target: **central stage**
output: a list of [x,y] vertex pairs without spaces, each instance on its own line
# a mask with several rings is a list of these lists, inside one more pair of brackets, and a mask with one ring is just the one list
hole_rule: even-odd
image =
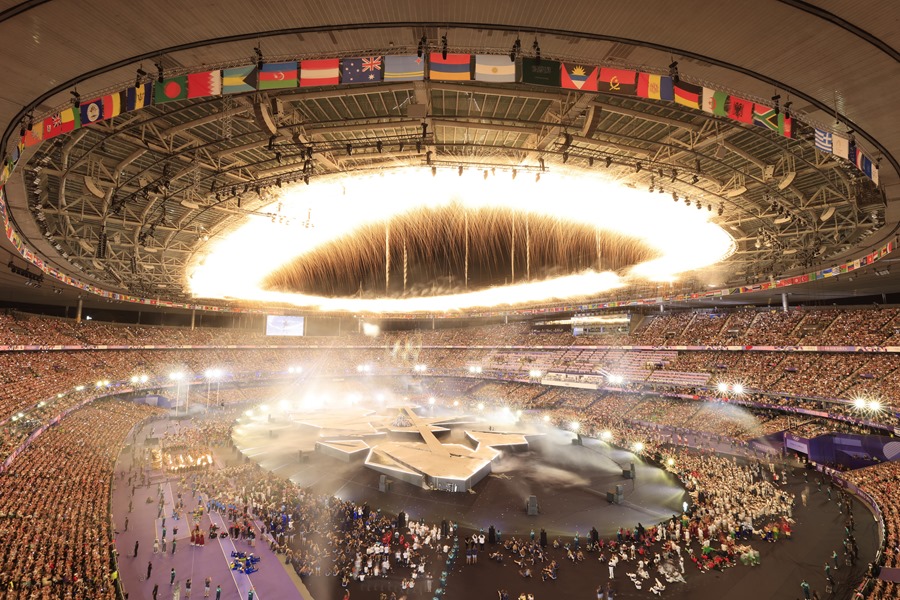
[[[320,433],[331,439],[332,430],[301,423],[304,419],[275,423],[261,417],[243,421],[235,430],[234,441],[242,453],[265,468],[317,492],[371,505],[388,513],[404,511],[412,518],[438,522],[446,518],[471,529],[494,527],[508,533],[546,529],[549,535],[571,535],[578,531],[584,534],[595,526],[601,534],[612,535],[620,527],[651,524],[680,513],[687,495],[672,474],[638,460],[633,454],[597,440],[584,438],[583,445],[573,445],[573,433],[550,428],[499,423],[495,425],[465,417],[451,424],[447,415],[424,419],[418,425],[428,428],[452,455],[455,445],[487,448],[498,455],[489,461],[490,473],[472,485],[470,493],[446,493],[433,491],[420,482],[393,475],[389,493],[379,490],[384,469],[372,467],[380,452],[406,467],[418,458],[404,444],[424,444],[413,431],[387,433],[342,410],[346,420],[342,427],[356,430],[357,435],[323,442]],[[622,484],[625,500],[619,505],[607,503],[606,492]],[[541,512],[536,516],[527,516],[524,503],[530,495],[536,495]],[[441,465],[429,456],[415,467],[422,474]],[[528,440],[527,444],[515,443],[504,450],[504,442],[513,442],[513,434]],[[633,481],[622,476],[633,462],[637,475]],[[410,441],[396,441],[395,435],[411,435]],[[332,422],[327,417],[318,423]]]

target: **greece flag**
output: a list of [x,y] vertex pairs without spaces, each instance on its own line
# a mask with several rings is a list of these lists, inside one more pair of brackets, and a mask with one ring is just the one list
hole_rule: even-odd
[[832,133],[823,130],[817,129],[815,131],[815,144],[816,148],[824,152],[831,153],[833,152],[833,140]]

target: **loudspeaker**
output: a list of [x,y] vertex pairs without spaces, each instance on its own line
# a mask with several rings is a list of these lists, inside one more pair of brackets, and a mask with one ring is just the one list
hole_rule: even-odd
[[612,504],[621,504],[624,500],[624,489],[622,485],[616,485],[614,490],[607,491],[607,501]]
[[379,491],[382,492],[386,492],[387,490],[387,480],[386,475],[381,474],[379,478]]
[[625,479],[632,479],[632,481],[635,477],[635,467],[634,463],[631,463],[629,469],[625,470],[622,471],[622,474]]
[[530,495],[526,500],[526,512],[528,516],[537,516],[539,511],[537,499],[535,495]]

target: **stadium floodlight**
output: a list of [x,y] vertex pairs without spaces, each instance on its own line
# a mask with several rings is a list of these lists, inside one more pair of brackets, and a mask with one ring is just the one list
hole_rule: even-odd
[[135,375],[132,375],[130,378],[130,382],[134,384],[139,382],[139,376]]
[[370,337],[377,337],[380,333],[380,328],[378,325],[369,323],[363,323],[362,327],[364,335]]
[[867,405],[867,401],[863,398],[859,397],[855,399],[854,399],[853,403],[856,409],[861,410],[863,410]]
[[244,414],[249,417],[250,417],[253,415],[253,411],[252,409],[248,409]]
[[609,441],[613,436],[612,432],[608,430],[606,430],[601,433],[601,439],[605,441]]
[[423,373],[427,370],[427,366],[423,364],[418,364],[414,365],[414,371],[419,373]]
[[717,388],[720,393],[727,393],[729,388],[728,384],[724,382],[719,382]]
[[876,400],[870,400],[868,403],[868,407],[870,411],[875,412],[876,412],[880,411],[882,406],[880,401]]
[[85,387],[84,385],[79,385],[74,388],[76,392],[77,391],[82,391],[86,388]]
[[529,371],[529,376],[532,378],[537,379],[541,377],[542,376],[542,372],[541,371],[536,369],[533,369]]
[[478,402],[477,407],[479,411],[483,411],[485,407],[484,403],[479,403]]
[[179,381],[183,379],[184,377],[184,373],[180,372],[173,372],[169,374],[169,379],[173,381]]
[[550,422],[551,418],[549,414],[545,414],[544,416],[543,414],[543,421],[546,422]]
[[674,458],[670,458],[672,457],[668,458],[666,462],[667,466],[674,466],[675,462]]
[[643,443],[641,442],[638,442],[634,443],[633,448],[636,453],[639,453],[643,451],[645,447]]
[[456,400],[453,403],[454,408],[459,406],[459,402],[460,401]]
[[284,411],[288,410],[289,406],[289,404],[287,400],[283,399],[281,400],[280,400],[278,405],[280,409]]
[[732,388],[734,393],[739,395],[744,393],[744,386],[740,383],[735,383]]
[[428,401],[430,405],[434,405],[436,401],[434,397],[430,397]]
[[269,408],[268,405],[264,404],[263,404],[259,406],[260,411],[266,413],[264,412],[268,412]]
[[574,421],[570,423],[570,430],[576,433],[579,431],[580,427],[580,423],[576,421]]
[[149,379],[149,376],[145,374],[142,374],[139,379],[140,383],[147,383]]
[[608,375],[607,378],[608,383],[612,385],[619,385],[624,383],[624,377],[620,375]]

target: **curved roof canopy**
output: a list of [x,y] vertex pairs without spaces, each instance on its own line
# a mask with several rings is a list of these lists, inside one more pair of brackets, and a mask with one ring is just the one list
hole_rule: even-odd
[[[520,74],[523,59],[632,70],[665,76],[772,107],[793,118],[791,137],[671,101],[622,94],[601,84],[597,91],[512,82],[418,80],[301,87],[179,99],[128,112],[124,94],[116,116],[27,148],[6,189],[12,226],[49,267],[105,289],[141,297],[190,299],[189,275],[215,242],[253,215],[279,219],[278,193],[292,184],[315,186],[344,176],[410,167],[498,174],[593,173],[637,190],[662,194],[700,209],[735,240],[734,251],[714,274],[717,285],[734,284],[806,272],[863,255],[895,237],[900,147],[900,53],[900,9],[892,2],[823,1],[765,0],[754,4],[651,0],[637,5],[587,2],[381,3],[216,2],[215,10],[198,3],[154,2],[152,6],[97,0],[86,5],[50,0],[7,5],[0,15],[4,90],[0,113],[7,155],[29,121],[36,127],[76,99],[83,104],[128,87],[187,74],[282,61],[440,53],[516,55]],[[848,162],[816,148],[816,128],[850,140],[877,168],[878,185]],[[698,288],[711,280],[698,274],[684,285]],[[625,291],[630,298],[653,293],[654,287]]]

